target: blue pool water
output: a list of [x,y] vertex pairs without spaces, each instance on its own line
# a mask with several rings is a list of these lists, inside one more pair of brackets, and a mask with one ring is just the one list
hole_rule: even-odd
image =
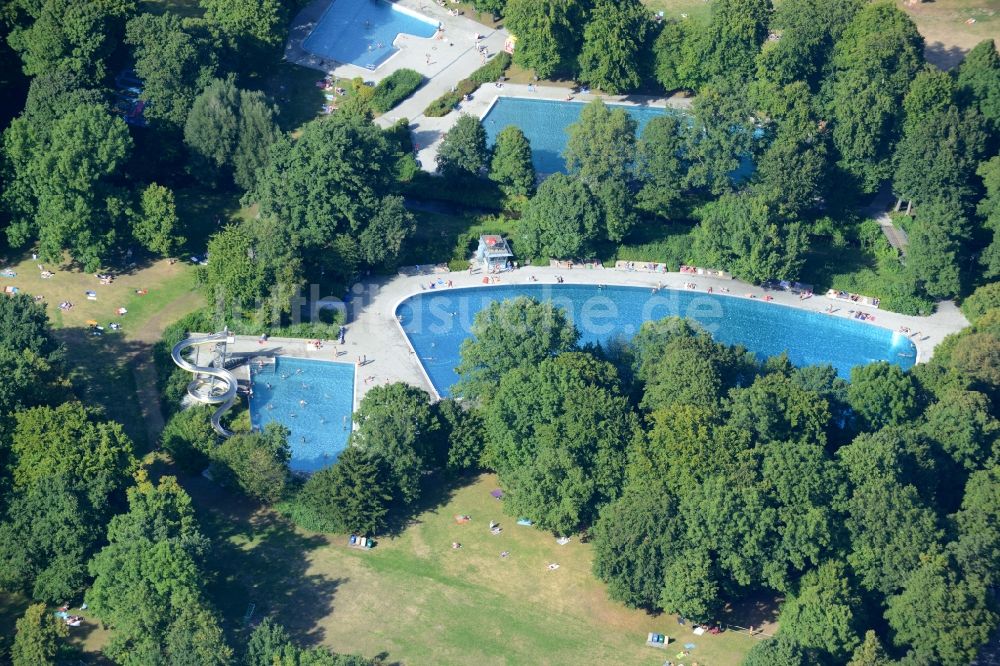
[[266,365],[261,369],[251,364],[253,394],[250,399],[251,423],[256,428],[262,428],[267,422],[276,421],[290,429],[291,467],[293,471],[312,472],[331,465],[347,444],[351,429],[351,416],[353,409],[354,365],[285,357],[279,357],[275,365]]
[[[492,302],[524,295],[551,301],[564,309],[581,332],[581,343],[604,342],[617,338],[631,339],[642,322],[680,315],[697,321],[719,342],[742,345],[762,359],[785,352],[795,366],[830,364],[847,380],[852,367],[884,359],[907,369],[915,363],[915,348],[906,336],[869,324],[756,300],[666,289],[653,294],[649,288],[582,285],[519,285],[469,288],[418,294],[402,302],[396,311],[405,332],[439,394],[445,396],[458,378],[453,368],[458,364],[460,343],[469,336],[475,314]],[[824,303],[816,299],[817,310]]]
[[420,19],[398,10],[394,5],[383,0],[333,0],[302,45],[305,50],[323,58],[374,69],[399,49],[393,48],[393,43],[400,34],[424,38],[434,37],[438,24],[428,19]]
[[[500,97],[483,118],[482,122],[487,134],[488,146],[493,146],[500,131],[510,125],[515,125],[523,131],[531,146],[533,164],[537,173],[544,175],[566,171],[565,162],[562,155],[568,139],[567,127],[579,120],[584,104],[578,102],[530,99],[511,97]],[[609,108],[622,108],[637,121],[637,133],[641,134],[647,123],[653,118],[670,113],[684,115],[682,110],[609,104]],[[746,180],[752,173],[754,168],[750,159],[745,159],[731,176],[734,181]]]

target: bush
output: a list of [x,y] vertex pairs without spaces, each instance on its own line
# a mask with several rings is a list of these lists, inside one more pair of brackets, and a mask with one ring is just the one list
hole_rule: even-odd
[[464,79],[459,81],[454,90],[446,93],[432,102],[424,111],[424,115],[430,117],[441,117],[446,115],[455,108],[465,95],[471,95],[478,89],[479,84],[475,83],[469,79]]
[[462,100],[464,96],[473,94],[482,84],[498,80],[511,65],[511,56],[503,52],[498,54],[490,61],[472,73],[469,77],[458,82],[454,90],[446,93],[432,102],[424,111],[424,115],[430,117],[441,117],[447,115]]
[[377,84],[369,101],[370,107],[377,113],[385,113],[407,98],[423,84],[424,79],[421,74],[411,69],[404,68],[394,72]]
[[467,79],[479,85],[486,83],[497,81],[511,65],[511,55],[505,52],[500,52],[486,64],[473,72]]
[[994,282],[979,287],[967,298],[962,303],[961,308],[969,322],[975,324],[976,321],[992,309],[1000,308],[1000,282]]

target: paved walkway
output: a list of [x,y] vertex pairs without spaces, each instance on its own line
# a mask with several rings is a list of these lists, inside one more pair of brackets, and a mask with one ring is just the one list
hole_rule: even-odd
[[864,209],[864,214],[874,219],[878,224],[890,245],[898,250],[904,256],[908,243],[908,236],[904,230],[895,226],[889,213],[895,199],[892,193],[891,186],[887,184],[877,193],[869,206]]
[[[438,277],[453,281],[454,288],[482,286],[482,273],[471,275],[466,271],[436,275],[399,276],[388,280],[355,285],[354,298],[350,304],[345,350],[350,361],[364,354],[370,362],[357,372],[355,398],[359,400],[370,387],[388,382],[402,381],[423,388],[435,396],[435,391],[396,319],[396,307],[406,298],[422,291],[420,285]],[[698,292],[713,286],[716,295],[743,299],[748,292],[762,298],[765,292],[760,288],[735,280],[678,273],[655,274],[612,269],[560,268],[542,268],[528,267],[501,275],[501,284],[529,284],[532,275],[541,283],[555,283],[555,275],[562,275],[568,283],[642,286],[651,288],[659,284],[666,288],[682,290],[687,282],[696,282]],[[917,348],[917,362],[926,362],[944,337],[969,325],[959,309],[951,302],[940,303],[936,313],[929,317],[908,316],[869,308],[864,310],[876,313],[876,322],[861,325],[874,325],[891,330],[907,327],[916,334],[910,336]],[[851,305],[819,296],[802,301],[794,294],[770,291],[775,303],[817,312],[833,305],[835,312],[828,316],[847,317]],[[730,288],[731,295],[719,294],[721,287]]]

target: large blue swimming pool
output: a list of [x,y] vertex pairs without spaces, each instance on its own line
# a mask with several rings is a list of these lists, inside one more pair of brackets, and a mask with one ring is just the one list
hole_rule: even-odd
[[300,472],[312,472],[331,465],[347,444],[352,425],[354,381],[354,366],[350,364],[285,357],[278,357],[276,364],[259,367],[251,365],[253,393],[250,399],[251,423],[256,428],[262,428],[267,422],[276,421],[290,429],[291,469]]
[[[509,125],[517,126],[523,131],[531,146],[533,166],[538,174],[547,175],[566,170],[563,154],[568,138],[567,127],[578,121],[585,104],[580,102],[530,99],[513,97],[499,97],[482,120],[487,134],[489,146],[493,146],[499,132]],[[608,104],[612,108],[622,108],[637,121],[639,135],[652,118],[670,113],[683,115],[682,111],[664,108]],[[734,180],[743,180],[753,172],[753,164],[747,158],[732,175]]]
[[[762,358],[786,352],[794,365],[831,364],[845,380],[853,367],[884,359],[908,369],[915,363],[915,348],[906,336],[870,324],[756,300],[685,291],[663,290],[653,294],[649,288],[581,285],[514,285],[457,289],[420,293],[402,302],[397,311],[401,324],[438,393],[444,397],[458,378],[454,370],[459,361],[459,346],[469,336],[475,314],[492,302],[524,295],[552,302],[565,309],[581,333],[581,342],[606,342],[616,338],[631,339],[643,322],[678,315],[698,321],[719,342],[742,345]],[[824,303],[816,299],[817,310]]]
[[418,18],[402,11],[390,3],[383,0],[333,0],[302,45],[305,50],[323,58],[374,69],[398,50],[392,45],[399,35],[425,38],[433,37],[437,29],[437,23],[425,18]]

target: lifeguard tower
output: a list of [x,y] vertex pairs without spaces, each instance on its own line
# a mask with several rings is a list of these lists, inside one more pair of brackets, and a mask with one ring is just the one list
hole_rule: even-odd
[[495,273],[511,269],[513,265],[513,255],[507,242],[501,235],[481,235],[479,245],[474,259],[486,273]]

